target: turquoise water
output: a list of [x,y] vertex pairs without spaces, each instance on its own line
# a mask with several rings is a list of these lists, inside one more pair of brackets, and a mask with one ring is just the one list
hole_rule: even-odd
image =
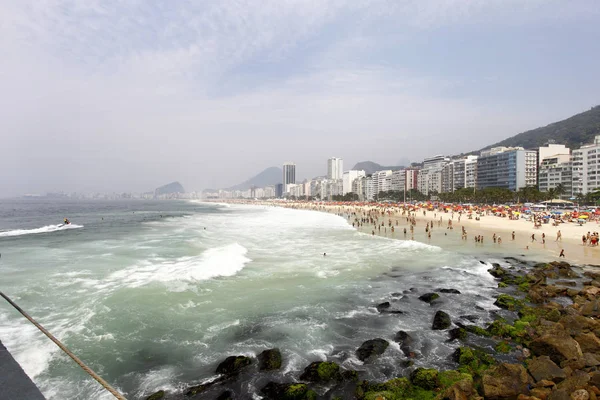
[[[418,365],[452,366],[448,357],[456,345],[445,342],[448,333],[430,330],[433,308],[417,299],[414,294],[442,287],[458,288],[463,294],[443,297],[437,306],[458,319],[463,313],[477,314],[482,322],[490,319],[495,284],[484,265],[471,255],[464,255],[421,243],[374,237],[357,232],[342,218],[331,214],[256,206],[233,206],[184,202],[75,202],[3,201],[0,205],[0,287],[82,359],[130,399],[139,399],[161,388],[180,394],[186,387],[214,377],[215,366],[227,356],[236,354],[255,355],[266,348],[279,347],[284,355],[283,375],[293,380],[310,361],[330,359],[361,372],[365,378],[380,379],[403,373],[399,361],[405,357],[396,344],[392,344],[384,356],[371,365],[363,365],[353,354],[362,341],[378,337],[391,339],[400,328],[414,333],[417,339]],[[0,306],[0,338],[49,399],[107,399],[112,398],[54,345],[6,304]],[[240,393],[257,396],[262,380],[248,375],[236,388]],[[402,315],[379,314],[374,305],[387,300],[407,312]],[[57,227],[65,216],[72,220],[72,227]]]

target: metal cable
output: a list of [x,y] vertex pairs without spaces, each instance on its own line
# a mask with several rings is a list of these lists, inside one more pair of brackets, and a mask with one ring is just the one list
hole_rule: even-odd
[[116,398],[120,400],[126,400],[126,398],[122,395],[107,382],[98,375],[86,365],[64,345],[56,338],[22,309],[7,296],[2,292],[0,290],[0,295],[10,304],[34,325],[51,340],[72,359],[86,372],[99,383]]

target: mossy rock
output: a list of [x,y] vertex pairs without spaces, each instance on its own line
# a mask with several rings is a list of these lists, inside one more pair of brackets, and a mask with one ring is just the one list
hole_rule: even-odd
[[276,349],[271,349],[265,350],[258,355],[259,366],[259,370],[264,371],[268,371],[277,370],[281,368],[282,362],[282,357],[281,353],[279,349],[275,348]]
[[510,353],[512,350],[512,346],[506,341],[501,341],[495,346],[495,350],[499,353],[504,353],[502,354]]
[[492,335],[485,329],[475,325],[466,325],[464,328],[467,332],[472,333],[479,336],[488,337]]
[[462,381],[467,380],[471,382],[474,381],[472,375],[458,371],[454,370],[448,370],[446,371],[442,371],[438,373],[438,377],[439,383],[441,388],[447,388],[458,382]]
[[512,338],[516,337],[516,332],[514,327],[508,324],[501,320],[497,320],[490,324],[487,329],[490,335],[495,336],[508,338]]
[[483,351],[482,350],[468,347],[459,347],[453,354],[453,358],[459,365],[458,371],[464,373],[472,375],[479,375],[491,366],[496,364],[496,360],[491,356]]
[[498,288],[507,288],[509,285],[507,283],[503,282],[499,282],[498,284]]
[[353,370],[346,370],[342,372],[342,378],[344,381],[357,382],[359,378],[358,373],[357,371]]
[[314,362],[305,368],[304,373],[300,376],[300,380],[318,383],[327,383],[333,381],[342,381],[342,376],[339,365],[333,362]]
[[467,330],[464,328],[454,328],[449,331],[449,341],[452,341],[456,339],[461,340],[466,340],[468,336]]
[[226,390],[217,397],[216,400],[234,400],[235,398],[235,397],[232,391]]
[[517,311],[524,306],[522,300],[518,300],[511,296],[506,294],[500,294],[494,304],[499,307],[505,309],[512,311]]
[[234,375],[238,373],[245,367],[251,364],[252,360],[248,357],[244,356],[230,356],[225,359],[222,363],[220,363],[215,372],[219,374],[230,375]]
[[421,295],[418,299],[427,303],[431,303],[432,302],[440,297],[439,294],[435,293],[428,293]]
[[439,386],[438,371],[434,369],[418,368],[412,372],[410,376],[410,380],[412,384],[420,387],[427,390],[433,390]]
[[434,400],[438,394],[436,391],[424,389],[420,387],[412,385],[407,378],[396,378],[386,382],[375,384],[370,384],[365,381],[361,382],[357,387],[356,393],[356,397],[361,400],[419,400]]
[[165,397],[165,391],[163,390],[159,390],[146,398],[146,400],[159,400]]
[[451,319],[449,315],[443,311],[437,311],[434,317],[432,325],[432,329],[435,330],[443,330],[449,328],[451,325]]
[[317,394],[305,384],[299,383],[283,383],[269,382],[266,386],[261,389],[261,391],[268,399],[279,400],[316,400]]

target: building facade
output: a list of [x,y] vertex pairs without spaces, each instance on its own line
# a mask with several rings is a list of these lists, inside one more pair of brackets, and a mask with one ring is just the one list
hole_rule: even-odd
[[364,176],[366,175],[364,170],[351,170],[343,173],[343,179],[342,177],[343,185],[343,193],[344,195],[348,193],[353,192],[353,182],[359,177]]
[[327,164],[327,178],[335,180],[342,179],[343,177],[343,160],[340,158],[331,157],[333,158],[328,159]]
[[564,193],[560,193],[560,198],[567,200],[573,197],[573,190],[572,186],[573,180],[573,169],[570,155],[566,154],[558,154],[553,156],[545,158],[541,163],[538,175],[538,186],[540,191],[545,192],[555,188],[560,185],[564,189]]
[[284,192],[288,192],[289,187],[288,186],[292,184],[295,184],[296,180],[296,166],[294,163],[288,162],[283,164],[283,190]]
[[594,191],[600,187],[600,166],[599,162],[600,150],[600,135],[597,135],[593,144],[583,146],[579,149],[573,151],[572,161],[573,187],[573,195],[586,194]]
[[519,147],[513,148],[498,147],[482,152],[477,161],[477,187],[480,189],[491,187],[506,188],[515,191],[528,186],[535,186],[537,183],[537,151],[527,150]]

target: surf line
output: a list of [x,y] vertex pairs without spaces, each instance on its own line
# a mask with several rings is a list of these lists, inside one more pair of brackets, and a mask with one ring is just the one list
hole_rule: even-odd
[[0,291],[0,295],[12,306],[51,340],[72,359],[86,372],[99,383],[116,398],[120,400],[128,400],[122,395],[107,382],[86,365],[61,342],[48,331],[40,324],[36,321],[19,306],[8,297],[4,293]]

